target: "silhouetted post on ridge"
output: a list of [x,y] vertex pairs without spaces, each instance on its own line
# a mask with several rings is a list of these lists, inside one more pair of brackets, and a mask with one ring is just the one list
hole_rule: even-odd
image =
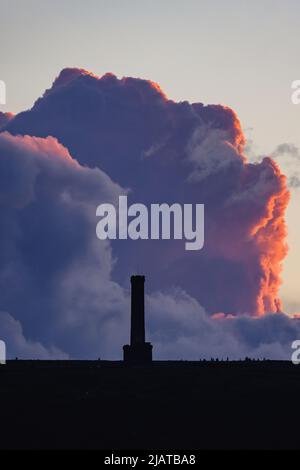
[[135,364],[144,364],[151,363],[152,359],[152,347],[151,343],[145,341],[145,319],[144,296],[144,292],[145,276],[135,275],[131,277],[131,326],[130,345],[123,345],[124,359],[124,363]]

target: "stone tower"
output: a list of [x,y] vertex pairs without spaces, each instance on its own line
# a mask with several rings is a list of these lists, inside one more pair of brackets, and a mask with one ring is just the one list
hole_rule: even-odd
[[144,292],[145,276],[135,275],[131,277],[131,326],[130,345],[123,345],[124,358],[124,362],[130,364],[147,364],[152,362],[152,347],[151,343],[145,341],[145,321]]

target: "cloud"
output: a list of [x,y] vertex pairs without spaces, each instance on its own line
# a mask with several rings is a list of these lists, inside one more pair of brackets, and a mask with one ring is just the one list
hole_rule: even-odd
[[278,145],[274,151],[272,152],[271,157],[275,159],[284,155],[289,155],[297,159],[298,160],[300,159],[300,155],[299,150],[294,144],[288,143],[284,143],[279,145]]
[[16,116],[6,127],[13,134],[27,134],[40,137],[55,136],[81,165],[99,168],[122,187],[130,189],[131,202],[151,203],[160,202],[203,202],[206,206],[206,242],[204,250],[192,257],[185,252],[183,244],[177,241],[168,243],[147,243],[147,249],[140,243],[112,243],[113,253],[117,261],[114,267],[114,278],[121,283],[127,279],[138,262],[146,274],[155,274],[151,287],[178,285],[200,301],[208,312],[263,314],[280,310],[279,292],[281,263],[286,253],[284,213],[289,198],[285,178],[272,160],[266,159],[257,165],[248,163],[243,153],[245,141],[237,115],[227,107],[184,102],[176,103],[168,99],[158,86],[150,81],[125,77],[119,81],[113,74],[107,74],[100,78],[80,69],[64,69],[52,86],[35,104],[32,109]]
[[[0,213],[2,224],[0,239],[0,256],[1,310],[12,312],[13,317],[22,324],[25,336],[32,342],[41,342],[47,350],[54,343],[57,348],[73,355],[95,354],[101,335],[109,337],[114,320],[114,310],[119,315],[122,309],[116,309],[122,289],[113,282],[110,277],[113,261],[110,247],[107,243],[97,244],[95,232],[95,206],[102,201],[114,203],[124,190],[99,169],[82,167],[54,137],[40,138],[25,136],[13,136],[5,131],[0,136]],[[97,323],[101,326],[101,331],[97,331]],[[1,326],[0,337],[4,339]],[[102,349],[106,348],[104,339]]]
[[0,112],[0,130],[6,126],[10,120],[12,120],[14,116],[12,113],[6,113]]
[[279,144],[273,153],[272,151],[271,157],[279,161],[284,168],[288,178],[288,187],[292,189],[296,189],[300,187],[300,175],[299,170],[300,152],[297,146],[293,144],[287,143]]
[[[0,216],[4,227],[0,234],[0,310],[9,312],[21,324],[27,341],[40,342],[48,351],[52,346],[72,357],[116,357],[128,336],[129,308],[129,276],[138,269],[147,275],[147,290],[155,308],[153,326],[155,336],[166,328],[173,332],[167,343],[159,345],[158,351],[162,354],[176,346],[179,353],[191,355],[220,344],[220,353],[235,348],[237,355],[249,350],[235,337],[240,331],[226,333],[229,323],[207,318],[220,311],[225,315],[257,316],[279,311],[281,307],[278,297],[281,265],[287,251],[284,216],[289,197],[285,179],[276,163],[269,157],[258,163],[249,163],[244,154],[245,140],[237,115],[226,106],[170,101],[157,84],[150,81],[126,77],[120,80],[111,73],[100,78],[82,69],[65,69],[32,108],[7,121],[0,134]],[[198,252],[186,252],[183,241],[124,241],[102,242],[96,239],[96,207],[102,202],[116,202],[119,195],[128,193],[129,203],[205,203],[205,248]],[[163,297],[172,288],[184,293],[177,306],[175,297]],[[210,341],[201,343],[202,327],[211,333]],[[159,300],[163,302],[164,318],[159,317]],[[198,324],[195,335],[187,325]]]
[[296,175],[292,175],[294,176],[289,177],[288,182],[288,186],[291,188],[295,188],[295,189],[300,187],[300,178]]
[[64,353],[55,347],[46,348],[39,342],[27,340],[24,335],[21,323],[13,318],[11,315],[5,312],[0,312],[1,337],[5,339],[7,359],[21,358],[24,359],[43,359],[47,360],[52,359],[68,359],[68,355]]
[[[277,162],[284,171],[284,173],[287,177],[287,184],[288,188],[292,189],[296,189],[300,187],[300,175],[299,170],[300,152],[297,146],[291,143],[282,143],[277,146],[273,152],[271,152],[270,157]],[[259,162],[265,157],[257,154],[253,148],[253,142],[248,140],[248,144],[246,150],[247,155],[249,155],[250,159],[255,162]]]
[[210,317],[196,300],[187,295],[184,291],[174,289],[167,292],[157,292],[147,298],[147,305],[149,313],[149,327],[151,338],[155,345],[155,353],[158,357],[166,359],[188,359],[192,360],[218,358],[237,360],[247,357],[254,358],[281,359],[290,360],[292,351],[291,345],[294,340],[300,337],[300,321],[283,314],[269,314],[262,317],[236,316],[227,316],[221,314]]

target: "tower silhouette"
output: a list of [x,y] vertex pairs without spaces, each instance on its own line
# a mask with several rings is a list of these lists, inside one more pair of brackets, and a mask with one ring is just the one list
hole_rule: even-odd
[[123,345],[124,362],[130,364],[147,364],[152,362],[152,344],[148,342],[145,342],[145,318],[144,295],[145,276],[135,275],[131,277],[131,324],[130,345]]

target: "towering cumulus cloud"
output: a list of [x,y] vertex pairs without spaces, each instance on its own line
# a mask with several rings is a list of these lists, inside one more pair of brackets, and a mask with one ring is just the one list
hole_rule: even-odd
[[[22,323],[22,335],[34,344],[42,342],[45,349],[52,352],[54,347],[70,355],[95,354],[98,348],[105,353],[112,353],[111,345],[121,343],[126,336],[126,316],[128,305],[128,278],[137,268],[146,274],[149,296],[149,308],[153,310],[153,322],[150,326],[154,335],[159,328],[159,311],[162,329],[165,318],[169,318],[170,332],[178,320],[176,312],[167,316],[166,305],[174,306],[174,289],[183,301],[182,322],[196,321],[194,315],[208,332],[217,327],[219,336],[223,320],[214,320],[216,313],[256,317],[279,312],[281,308],[278,293],[282,260],[286,254],[284,213],[289,199],[286,180],[273,160],[267,157],[260,163],[248,163],[244,153],[245,140],[237,116],[227,107],[169,100],[157,84],[146,80],[130,78],[117,79],[112,73],[100,78],[81,69],[65,69],[32,108],[15,116],[3,116],[1,121],[0,148],[0,212],[2,224],[0,254],[1,310]],[[150,240],[101,242],[95,238],[95,207],[102,202],[116,202],[119,194],[128,194],[128,203],[205,203],[205,243],[202,251],[185,251],[184,240]],[[238,328],[226,327],[226,339],[230,335],[237,337]]]

